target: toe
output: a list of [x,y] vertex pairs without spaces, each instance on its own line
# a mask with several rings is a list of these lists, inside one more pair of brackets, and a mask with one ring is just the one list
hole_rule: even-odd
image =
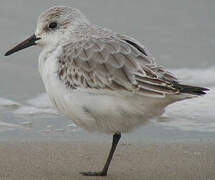
[[84,176],[105,176],[108,174],[104,172],[80,172],[80,174],[82,174]]

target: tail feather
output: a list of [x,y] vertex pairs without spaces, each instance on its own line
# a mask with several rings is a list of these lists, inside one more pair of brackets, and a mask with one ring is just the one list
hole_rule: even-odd
[[178,83],[174,83],[173,87],[177,89],[182,93],[186,93],[196,95],[204,95],[207,93],[204,91],[208,91],[210,90],[206,88],[193,86],[180,84]]

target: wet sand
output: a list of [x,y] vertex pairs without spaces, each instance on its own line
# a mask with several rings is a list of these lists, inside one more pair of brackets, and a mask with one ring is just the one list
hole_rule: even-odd
[[79,171],[88,170],[98,170],[102,168],[108,152],[110,144],[106,143],[66,142],[1,142],[0,149],[0,180],[16,180],[20,179],[25,180],[64,180],[71,179],[86,180],[91,179],[119,180],[123,179],[130,180],[136,179],[165,180],[193,179],[210,180],[215,179],[215,143],[208,142],[204,142],[202,143],[190,142],[180,143],[182,142],[172,143],[143,143],[139,145],[138,143],[125,144],[121,143],[118,148],[109,170],[109,173],[107,177],[84,177],[79,174]]

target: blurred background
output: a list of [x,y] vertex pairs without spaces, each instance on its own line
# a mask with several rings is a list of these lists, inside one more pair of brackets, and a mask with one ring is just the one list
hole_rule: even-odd
[[[19,52],[7,58],[3,56],[5,52],[19,42],[27,38],[34,32],[39,14],[44,10],[55,5],[64,5],[74,7],[80,9],[93,23],[110,28],[117,32],[129,35],[135,38],[144,44],[155,58],[157,63],[166,67],[177,74],[179,78],[187,82],[212,88],[211,93],[203,98],[171,106],[159,123],[151,123],[144,131],[146,137],[157,137],[157,134],[151,135],[155,132],[162,134],[160,137],[167,137],[169,133],[181,138],[194,137],[213,137],[215,129],[214,110],[214,102],[215,98],[213,91],[213,87],[215,87],[215,68],[214,64],[215,40],[215,25],[214,21],[215,15],[215,1],[211,0],[182,0],[178,1],[166,0],[161,1],[153,0],[148,1],[144,0],[92,0],[88,1],[84,0],[48,0],[44,1],[40,0],[21,0],[17,1],[11,0],[2,0],[0,3],[0,22],[1,26],[0,43],[0,50],[1,54],[0,59],[0,140],[3,139],[20,137],[25,138],[30,138],[38,137],[43,134],[60,137],[70,136],[79,130],[66,118],[58,115],[49,102],[44,90],[38,71],[38,56],[41,50],[37,47],[30,48]],[[144,133],[140,129],[139,134]],[[59,136],[56,132],[61,133]]]

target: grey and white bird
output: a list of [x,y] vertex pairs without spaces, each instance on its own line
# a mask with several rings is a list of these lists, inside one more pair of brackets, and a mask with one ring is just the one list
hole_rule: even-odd
[[7,56],[20,50],[35,45],[42,47],[42,51],[39,57],[39,71],[43,81],[46,90],[52,102],[58,110],[72,119],[75,124],[89,131],[95,131],[103,133],[113,134],[112,146],[104,168],[98,172],[81,172],[81,174],[89,176],[106,176],[112,158],[122,133],[128,132],[141,125],[145,124],[151,119],[161,115],[164,111],[165,107],[175,102],[203,95],[209,89],[181,84],[174,75],[155,63],[154,59],[140,42],[131,37],[114,32],[111,30],[91,23],[78,9],[62,6],[57,6],[44,11],[39,17],[35,33],[29,38],[16,46],[5,54]]

